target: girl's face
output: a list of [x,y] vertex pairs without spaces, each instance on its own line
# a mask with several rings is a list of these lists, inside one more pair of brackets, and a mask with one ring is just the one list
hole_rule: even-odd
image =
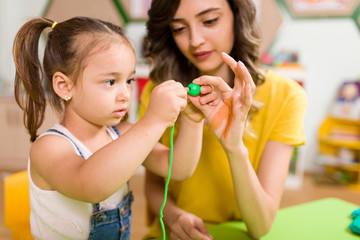
[[73,97],[70,103],[73,106],[80,117],[93,124],[101,126],[105,125],[110,126],[118,124],[125,115],[129,107],[132,90],[132,85],[135,75],[135,55],[133,49],[127,44],[119,42],[113,42],[110,47],[95,54],[88,59],[88,63],[82,74],[81,78],[72,90]]
[[192,64],[198,68],[201,74],[216,75],[222,70],[227,68],[221,58],[221,52],[230,53],[233,47],[234,41],[234,30],[233,32],[234,19],[233,14],[229,5],[226,0],[181,0],[180,4],[170,24],[174,40],[181,52]]

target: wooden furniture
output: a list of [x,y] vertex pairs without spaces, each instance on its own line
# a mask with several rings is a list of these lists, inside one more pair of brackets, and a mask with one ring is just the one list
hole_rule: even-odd
[[[23,113],[13,97],[0,97],[0,169],[4,171],[15,172],[23,170],[27,168],[28,155],[31,143],[30,141],[30,137],[25,128],[23,122]],[[38,132],[41,133],[51,127],[58,119],[56,115],[49,106],[47,109],[44,123]]]
[[330,176],[337,177],[338,182],[349,183],[349,186],[360,190],[360,121],[334,118],[335,117],[327,117],[320,126],[318,134],[319,136],[319,154],[318,163],[324,166],[327,175]]

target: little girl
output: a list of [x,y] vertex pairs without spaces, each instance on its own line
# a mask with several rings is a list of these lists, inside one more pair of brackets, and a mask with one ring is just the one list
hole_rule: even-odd
[[[166,129],[174,124],[179,115],[181,124],[174,147],[174,161],[171,177],[176,180],[184,180],[193,173],[200,155],[202,138],[203,116],[191,103],[187,103],[187,90],[179,83],[172,80],[166,81],[155,88],[152,94],[148,109],[142,119],[133,126],[125,120],[131,97],[135,71],[135,53],[120,27],[100,20],[83,17],[76,17],[60,23],[41,18],[30,20],[18,32],[14,41],[13,51],[16,68],[15,85],[15,98],[24,112],[24,122],[33,143],[30,151],[28,169],[30,185],[31,231],[34,239],[129,239],[131,226],[131,204],[133,197],[127,182],[141,164],[156,174],[166,177],[168,173],[170,149],[157,142]],[[45,106],[48,101],[59,114],[62,121],[38,137],[37,132],[44,119]],[[42,65],[38,56],[38,47],[41,34],[49,27]],[[217,98],[210,90],[200,97],[190,99],[209,104]]]

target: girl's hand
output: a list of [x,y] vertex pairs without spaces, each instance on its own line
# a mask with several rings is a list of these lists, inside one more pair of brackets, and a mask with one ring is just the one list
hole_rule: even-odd
[[153,119],[157,122],[164,123],[166,127],[172,126],[175,122],[180,112],[184,110],[187,104],[187,92],[181,83],[177,82],[173,80],[169,80],[162,83],[155,87],[151,94],[149,104],[145,114],[145,116]]
[[200,85],[211,85],[215,87],[217,93],[219,94],[218,99],[207,105],[202,105],[197,102],[192,101],[195,106],[200,109],[208,120],[210,128],[219,139],[225,149],[229,149],[238,148],[242,142],[242,138],[248,111],[250,109],[252,102],[252,94],[255,89],[255,85],[250,74],[242,62],[237,62],[227,54],[222,53],[222,60],[231,68],[235,75],[234,82],[234,88],[232,89],[228,86],[224,80],[219,77],[209,76],[202,76],[194,80],[193,82]]

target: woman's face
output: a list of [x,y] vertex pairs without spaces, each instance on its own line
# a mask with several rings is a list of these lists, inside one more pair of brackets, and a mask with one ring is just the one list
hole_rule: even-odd
[[226,68],[221,58],[221,52],[230,53],[233,47],[234,41],[234,17],[227,0],[181,0],[180,4],[170,24],[174,40],[183,55],[199,70],[201,74],[214,75]]

